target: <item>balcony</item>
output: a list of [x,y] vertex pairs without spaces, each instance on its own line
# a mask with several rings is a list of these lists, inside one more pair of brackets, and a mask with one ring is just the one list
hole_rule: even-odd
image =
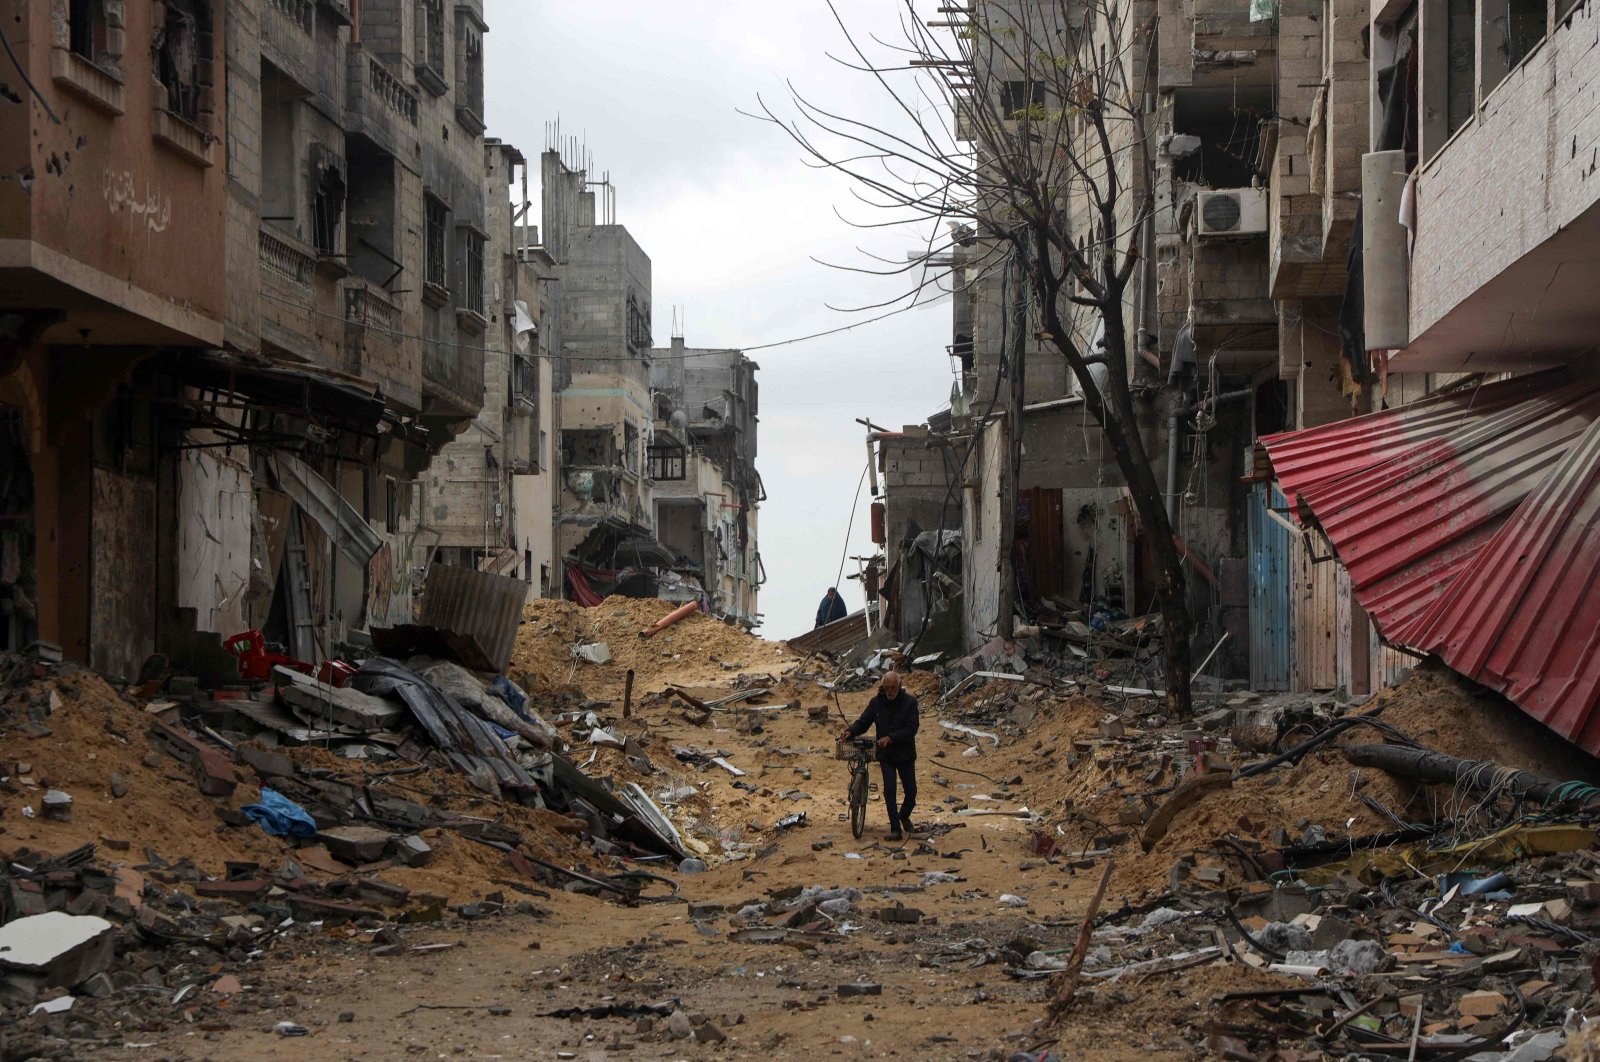
[[484,392],[484,353],[481,347],[441,341],[425,341],[423,361],[423,388],[429,411],[463,417],[473,417],[482,408]]
[[315,31],[316,0],[270,0],[261,7],[261,48],[263,57],[307,92],[316,93],[323,91],[318,79],[318,58]]
[[316,269],[317,259],[315,254],[296,245],[298,241],[269,227],[262,227],[259,232],[258,247],[264,280],[271,278],[290,285],[310,293]]
[[400,312],[398,306],[387,292],[363,280],[348,281],[344,289],[345,299],[345,318],[349,323],[390,333],[398,333],[400,325]]
[[419,109],[418,97],[376,57],[359,46],[351,46],[347,52],[347,129],[362,134],[385,151],[398,158],[413,158],[416,143]]

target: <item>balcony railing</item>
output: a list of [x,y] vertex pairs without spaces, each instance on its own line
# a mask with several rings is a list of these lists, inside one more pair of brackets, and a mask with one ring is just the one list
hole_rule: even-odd
[[444,399],[460,413],[468,416],[475,415],[482,407],[484,395],[484,350],[467,344],[426,341],[424,347],[424,359],[423,364],[425,391]]
[[316,265],[315,256],[296,247],[285,239],[277,235],[269,228],[263,227],[259,234],[259,257],[264,270],[288,282],[307,289],[311,287]]
[[345,289],[345,314],[347,321],[391,333],[398,332],[400,321],[399,309],[388,294],[363,282],[348,284]]
[[313,34],[315,22],[315,0],[270,0],[270,5],[306,34]]
[[418,98],[408,88],[375,58],[368,56],[369,65],[367,87],[374,96],[380,99],[397,115],[414,127],[418,121]]

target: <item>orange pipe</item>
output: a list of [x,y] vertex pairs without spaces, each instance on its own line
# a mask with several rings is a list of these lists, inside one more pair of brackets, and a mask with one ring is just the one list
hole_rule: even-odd
[[699,602],[688,602],[667,615],[651,627],[639,632],[639,638],[649,638],[671,626],[699,609]]

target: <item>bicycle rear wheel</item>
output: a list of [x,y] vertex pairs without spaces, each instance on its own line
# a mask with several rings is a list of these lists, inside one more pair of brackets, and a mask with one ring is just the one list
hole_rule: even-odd
[[859,839],[864,831],[866,817],[868,788],[866,769],[857,769],[852,774],[849,789],[849,811],[852,836]]

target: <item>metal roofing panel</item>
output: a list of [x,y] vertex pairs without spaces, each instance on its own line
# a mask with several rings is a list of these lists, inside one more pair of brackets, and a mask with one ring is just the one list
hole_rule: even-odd
[[1349,573],[1353,590],[1387,641],[1437,655],[1457,671],[1503,693],[1534,717],[1589,752],[1600,753],[1600,535],[1600,376],[1575,381],[1560,369],[1453,394],[1412,406],[1262,440],[1285,487],[1298,493],[1302,509],[1323,528]]

